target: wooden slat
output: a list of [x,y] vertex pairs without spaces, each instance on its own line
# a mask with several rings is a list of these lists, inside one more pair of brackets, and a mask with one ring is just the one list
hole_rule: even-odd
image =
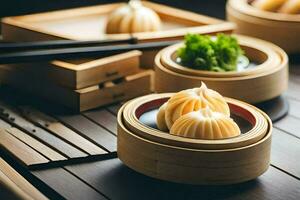
[[72,130],[65,126],[54,118],[47,115],[33,108],[29,107],[23,107],[21,108],[24,113],[24,114],[29,120],[46,129],[67,142],[68,142],[79,149],[91,155],[93,155],[106,154],[107,152],[93,143],[87,140]]
[[57,192],[65,198],[67,199],[78,200],[94,200],[98,199],[102,200],[106,199],[105,197],[89,186],[85,183],[74,176],[65,170],[61,168],[58,168],[54,169],[49,169],[38,171],[33,171],[32,173],[46,184]]
[[97,110],[93,110],[85,112],[82,114],[94,122],[105,128],[115,135],[117,135],[117,120],[115,116],[110,112],[105,109],[95,109]]
[[1,185],[0,186],[0,190],[1,198],[6,199],[19,199],[17,195],[16,197],[16,194],[15,194],[7,188]]
[[[81,115],[56,115],[56,116],[60,121],[73,130],[74,130],[82,136],[97,144],[102,147],[103,147],[110,152],[115,152],[117,147],[117,138],[112,134],[106,130],[95,123],[91,121],[87,118]],[[110,122],[116,125],[116,120]],[[111,127],[106,127],[109,128]]]
[[37,151],[45,157],[52,161],[58,161],[64,160],[68,159],[66,158],[60,154],[49,147],[40,142],[34,138],[19,130],[19,129],[14,128],[10,128],[5,130],[20,140],[24,143],[25,143],[29,146]]
[[[297,59],[299,60],[295,62],[292,60],[293,58],[289,61],[291,61],[290,63],[289,70],[290,80],[297,81],[297,78],[299,82],[300,80],[300,61],[299,57],[300,59],[299,54],[296,59]],[[291,56],[290,57],[291,59]]]
[[289,81],[288,90],[286,91],[286,95],[290,97],[299,101],[300,101],[300,75],[291,74],[290,72]]
[[273,128],[272,144],[271,157],[271,163],[278,168],[282,169],[282,170],[287,172],[292,175],[298,177],[300,180],[300,164],[299,160],[300,150],[300,139],[296,138],[293,136],[285,133],[275,128],[274,130]]
[[[26,192],[22,190],[12,181],[0,170],[0,187],[4,189],[6,189],[6,193],[9,193],[9,198],[14,199],[24,199],[33,200]],[[2,197],[2,192],[1,195]]]
[[288,96],[298,101],[300,101],[300,70],[300,65],[295,63],[291,65],[290,64],[289,72],[290,70],[289,77],[289,84],[287,92],[286,91],[287,96]]
[[0,145],[9,152],[17,158],[24,164],[28,166],[31,165],[38,164],[47,163],[50,161],[44,157],[40,154],[19,140],[6,131],[4,130],[0,130]]
[[285,93],[286,95],[287,96],[294,99],[298,101],[300,100],[300,91],[298,86],[299,85],[291,82],[289,82],[289,84],[287,92]]
[[0,128],[3,129],[9,128],[12,126],[10,124],[0,119]]
[[299,138],[300,138],[300,119],[296,118],[292,116],[289,115],[274,124],[274,127],[278,128],[282,130]]
[[95,155],[108,153],[106,151],[92,143],[82,137],[75,132],[68,128],[62,124],[58,122],[53,122],[55,123],[52,123],[47,126],[48,130],[49,130],[56,134],[65,140],[68,141],[83,151],[91,155]]
[[16,196],[21,198],[22,199],[32,199],[39,200],[48,199],[40,192],[25,179],[16,171],[1,158],[0,159],[0,172],[8,178],[10,180],[7,180],[10,188],[13,192],[17,194]]
[[171,183],[150,178],[135,172],[126,167],[117,158],[93,163],[89,163],[73,166],[69,166],[66,168],[97,189],[102,192],[110,198],[116,200],[120,199],[124,200],[129,199],[210,199],[241,199],[245,200],[256,199],[270,199],[268,200],[285,199],[298,200],[300,195],[300,182],[296,179],[272,167],[270,167],[268,171],[256,180],[240,184],[225,186],[195,186]]
[[41,142],[51,147],[59,152],[63,155],[69,158],[74,158],[83,157],[87,156],[87,154],[83,152],[69,144],[65,142],[56,136],[51,133],[48,132],[41,128],[34,125],[23,117],[17,110],[6,104],[0,101],[0,105],[4,110],[4,111],[0,116],[1,119],[8,121],[14,126],[25,131],[29,134],[37,139]]
[[117,115],[119,109],[121,108],[122,104],[114,104],[105,108],[107,108],[107,110],[108,110],[115,115]]
[[296,117],[300,118],[300,101],[298,101],[293,99],[289,99],[290,108],[289,113],[290,115]]

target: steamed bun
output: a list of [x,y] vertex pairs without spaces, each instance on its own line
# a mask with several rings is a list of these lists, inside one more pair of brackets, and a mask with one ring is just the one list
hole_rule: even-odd
[[170,134],[189,138],[200,139],[222,139],[234,137],[240,135],[241,132],[237,124],[228,116],[223,113],[213,112],[210,108],[206,107],[208,108],[197,110],[199,111],[194,111],[182,116],[178,119],[174,123],[170,130]]
[[[222,113],[227,116],[230,116],[230,112],[229,107],[224,97],[214,90],[208,89],[204,83],[198,88],[188,89],[177,93],[170,98],[166,104],[165,107],[161,112],[164,112],[164,119],[161,117],[163,114],[159,112],[159,117],[157,117],[157,124],[163,124],[165,123],[168,129],[170,130],[174,122],[181,116],[193,111],[196,111],[203,108],[209,107],[213,111]],[[158,128],[162,130],[159,125]]]

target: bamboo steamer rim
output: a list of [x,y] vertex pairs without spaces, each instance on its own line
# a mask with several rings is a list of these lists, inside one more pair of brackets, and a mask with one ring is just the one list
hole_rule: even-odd
[[238,35],[232,35],[236,37],[239,41],[240,45],[250,49],[255,50],[260,54],[263,54],[264,60],[263,62],[252,69],[248,69],[238,72],[214,72],[205,70],[201,70],[193,69],[181,65],[174,61],[173,57],[175,57],[176,51],[180,47],[184,46],[184,43],[181,43],[173,45],[161,50],[161,64],[165,67],[172,71],[183,74],[188,75],[200,76],[207,77],[237,77],[251,75],[260,73],[269,70],[274,66],[280,65],[281,60],[280,56],[273,49],[272,43],[262,40],[251,37],[244,36]]
[[291,14],[279,13],[261,10],[250,5],[248,0],[229,0],[227,4],[227,6],[232,8],[244,14],[258,18],[270,20],[280,22],[284,22],[299,23],[300,21],[300,14]]
[[140,140],[150,144],[167,148],[177,150],[182,150],[194,152],[207,152],[212,153],[227,152],[240,151],[246,149],[251,148],[264,142],[270,138],[272,134],[272,130],[273,130],[271,119],[265,113],[260,110],[258,110],[259,113],[263,115],[268,124],[268,128],[267,132],[263,138],[255,143],[248,145],[236,148],[222,149],[200,149],[181,147],[176,147],[178,146],[164,144],[147,139],[144,138],[129,130],[125,125],[123,116],[123,112],[125,108],[129,102],[127,103],[126,103],[119,109],[117,117],[118,127],[118,132],[121,131],[125,133],[129,136],[135,138],[136,140]]
[[254,179],[264,173],[268,168],[270,161],[271,138],[272,132],[272,122],[266,114],[261,113],[265,118],[268,124],[268,131],[262,139],[253,144],[237,148],[214,150],[210,150],[190,148],[184,148],[171,145],[162,144],[142,137],[131,131],[126,127],[123,121],[123,111],[126,104],[120,108],[117,116],[118,126],[118,157],[125,165],[138,172],[148,176],[160,179],[179,183],[209,185],[221,185],[239,183]]
[[[297,31],[299,28],[299,24],[298,26],[295,22],[277,21],[264,18],[260,18],[252,15],[248,15],[237,10],[227,5],[226,10],[228,17],[232,17],[232,16],[239,19],[239,20],[247,22],[252,24],[252,26],[259,25],[263,26],[267,29],[271,30],[273,28],[281,28],[281,29],[286,31],[287,35],[289,31]],[[237,32],[239,30],[238,28]],[[287,29],[289,30],[284,30]]]
[[275,73],[276,72],[287,66],[288,66],[288,57],[286,53],[279,47],[276,45],[270,43],[269,45],[273,47],[271,48],[280,56],[281,60],[280,64],[277,66],[273,66],[273,68],[267,71],[265,71],[261,73],[248,75],[249,76],[231,77],[204,77],[200,76],[188,75],[183,74],[170,70],[163,65],[161,63],[161,56],[162,52],[160,51],[156,56],[154,60],[155,67],[159,68],[166,73],[169,73],[175,76],[176,76],[187,79],[193,79],[201,81],[227,82],[235,81],[239,81],[253,79]]
[[[143,106],[150,106],[149,102],[159,101],[170,98],[174,93],[167,93],[165,94],[154,94],[141,97],[135,99],[129,102],[126,107],[124,107],[123,117],[125,126],[131,131],[138,135],[142,137],[162,144],[173,145],[180,147],[188,148],[192,147],[198,149],[222,149],[235,148],[248,145],[256,142],[263,138],[266,133],[268,129],[268,124],[263,116],[258,112],[256,108],[240,101],[232,99],[226,98],[226,101],[233,106],[235,106],[242,110],[245,113],[235,113],[252,124],[251,130],[237,137],[230,138],[217,140],[204,140],[188,138],[172,135],[168,133],[155,129],[144,124],[139,120],[137,114]],[[246,117],[241,114],[248,115],[248,119],[244,118]]]

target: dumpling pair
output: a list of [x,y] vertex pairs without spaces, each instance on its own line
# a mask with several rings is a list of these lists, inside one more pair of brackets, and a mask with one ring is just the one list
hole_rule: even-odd
[[277,12],[281,13],[294,14],[299,14],[300,12],[300,0],[254,0],[252,3],[253,6],[262,10]]
[[170,131],[171,134],[184,137],[200,139],[220,139],[232,137],[240,135],[240,130],[238,126],[230,117],[230,109],[223,96],[222,96],[214,90],[208,89],[204,83],[202,83],[201,87],[192,89],[184,90],[173,95],[166,103],[161,106],[157,115],[157,125],[160,130],[165,131]]

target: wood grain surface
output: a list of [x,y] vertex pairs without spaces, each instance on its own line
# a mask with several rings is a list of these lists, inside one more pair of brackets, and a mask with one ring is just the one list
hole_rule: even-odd
[[58,137],[48,132],[41,128],[36,126],[22,116],[19,111],[12,106],[10,106],[3,102],[0,102],[0,106],[5,109],[1,115],[0,113],[0,118],[5,121],[11,123],[11,124],[19,129],[24,131],[33,137],[37,139],[45,144],[49,146],[51,146],[63,155],[69,158],[85,157],[87,154],[79,150],[68,143],[64,141]]
[[275,128],[273,132],[272,149],[271,159],[273,165],[296,177],[300,180],[300,170],[298,157],[300,153],[300,140],[295,137]]
[[[241,184],[218,187],[199,186],[176,184],[150,178],[140,174],[128,168],[118,158],[104,158],[100,161],[87,161],[81,164],[65,163],[54,167],[49,165],[45,168],[31,170],[25,169],[19,170],[19,164],[15,156],[11,156],[10,159],[5,158],[17,171],[38,189],[44,192],[46,196],[51,198],[51,190],[57,191],[61,199],[126,199],[134,200],[149,199],[237,199],[250,200],[254,199],[261,200],[300,200],[300,164],[299,159],[300,151],[299,147],[300,139],[299,135],[300,105],[300,65],[292,63],[290,67],[289,87],[285,94],[290,104],[290,110],[287,116],[274,124],[271,155],[271,166],[267,172],[255,180]],[[65,126],[98,146],[107,145],[106,150],[112,151],[115,147],[115,137],[110,137],[116,135],[116,121],[115,116],[121,105],[117,104],[79,114],[57,114],[51,105],[47,104],[51,112],[44,113],[50,115]],[[25,133],[31,137],[67,158],[87,157],[86,153],[53,134],[43,127],[37,126],[23,116],[14,102],[33,102],[32,98],[22,98],[14,92],[5,91],[0,100],[0,129],[16,128]],[[31,174],[45,185],[35,184],[35,180],[26,174]],[[108,136],[103,142],[98,134]],[[2,101],[10,95],[14,97],[8,101]],[[191,8],[195,5],[186,5],[185,1],[180,4]],[[3,190],[0,186],[0,196],[4,198]],[[12,135],[13,139],[22,142],[20,138]],[[4,156],[1,146],[0,157]],[[11,195],[11,199],[15,199],[17,195]],[[0,165],[2,172],[4,167]]]
[[300,194],[300,184],[298,180],[272,167],[262,176],[255,180],[241,184],[225,186],[195,186],[171,183],[146,177],[143,175],[137,173],[123,165],[118,159],[111,159],[94,163],[84,164],[73,166],[68,166],[67,169],[77,175],[82,179],[93,186],[99,191],[101,191],[111,199],[200,199],[252,199],[297,199]]
[[65,126],[60,122],[50,116],[47,115],[39,111],[29,107],[21,107],[22,111],[26,117],[27,118],[34,123],[38,125],[64,140],[75,146],[82,151],[90,155],[102,154],[106,153],[104,150],[87,140],[72,130]]
[[108,111],[109,110],[101,109],[102,110],[96,109],[97,110],[88,111],[82,114],[91,120],[96,123],[110,132],[115,135],[117,135],[117,129],[116,122],[115,124],[116,119],[115,115]]
[[[81,115],[57,115],[57,117],[60,121],[71,129],[72,129],[78,132],[81,136],[86,138],[92,141],[105,149],[110,152],[115,152],[116,150],[116,137],[109,131],[111,127],[110,126],[109,122],[110,118],[106,118],[105,116],[98,116],[100,117],[94,120],[99,120],[107,119],[108,124],[105,123],[100,126],[95,123],[87,118],[86,119],[85,114]],[[114,122],[113,120],[112,123]]]
[[76,177],[64,169],[60,168],[56,169],[49,169],[42,171],[34,171],[33,174],[37,177],[42,180],[48,185],[56,191],[59,192],[62,197],[62,198],[78,200],[84,199],[88,200],[97,199],[106,199],[106,198],[94,189],[81,180]]
[[[44,166],[45,163],[50,163],[55,162],[56,166],[58,161],[63,164],[77,162],[81,162],[85,160],[98,159],[102,159],[102,155],[106,155],[111,152],[112,153],[116,153],[116,136],[82,115],[65,115],[55,113],[51,116],[27,105],[20,106],[17,101],[12,100],[13,104],[11,105],[6,103],[10,101],[2,102],[1,100],[0,105],[1,109],[0,116],[0,123],[1,127],[5,133],[0,136],[4,138],[1,143],[9,153],[13,154],[17,159],[22,161],[22,163],[29,167]],[[20,146],[30,152],[37,152],[30,157],[22,151],[17,151],[14,145]],[[40,159],[41,156],[49,160]],[[12,124],[15,128],[11,128]]]
[[8,197],[4,196],[4,197],[1,194],[1,197],[6,198],[9,199],[30,199],[41,200],[48,199],[40,192],[25,179],[15,170],[6,162],[1,158],[0,159],[0,188],[5,188],[10,191],[8,192],[12,195]]
[[7,132],[14,136],[21,141],[40,153],[41,154],[47,158],[52,161],[65,160],[67,159],[62,155],[57,152],[51,148],[40,142],[31,136],[26,134],[26,133],[21,131],[21,130],[14,128],[13,128],[6,129]]
[[[193,186],[189,185],[175,184],[150,178],[137,173],[123,165],[119,159],[107,159],[103,156],[103,161],[92,162],[89,160],[82,164],[64,163],[61,165],[45,167],[30,172],[48,187],[60,194],[62,198],[74,199],[83,197],[87,198],[130,199],[183,199],[181,198],[191,199],[199,198],[212,199],[299,199],[300,170],[300,164],[298,160],[300,141],[298,129],[300,111],[299,107],[300,103],[300,73],[296,65],[292,65],[290,74],[292,78],[289,83],[293,87],[289,87],[285,95],[290,103],[290,111],[288,115],[274,124],[271,155],[271,166],[265,174],[255,180],[241,184],[222,187]],[[64,126],[77,133],[84,138],[100,147],[106,145],[106,149],[110,152],[116,147],[115,140],[116,142],[116,114],[121,105],[115,104],[104,108],[95,109],[91,111],[85,112],[79,115],[70,113],[64,111],[58,114],[56,109],[45,109],[45,115],[49,115]],[[31,137],[67,158],[74,158],[74,156],[85,157],[86,153],[77,148],[48,131],[46,127],[37,126],[29,120],[24,115],[16,105],[17,99],[13,100],[7,101],[0,101],[1,112],[0,117],[0,123],[1,127],[10,130],[12,126],[27,134],[29,136],[12,136],[14,140],[21,141],[23,137]]]
[[[58,192],[62,197],[71,199],[81,198],[85,193],[85,198],[131,199],[180,199],[184,198],[189,199],[201,198],[213,199],[299,199],[300,170],[300,164],[298,160],[300,142],[298,128],[300,112],[300,98],[298,94],[300,90],[300,74],[294,65],[290,73],[292,78],[289,83],[292,85],[285,94],[290,104],[290,111],[288,115],[274,124],[271,155],[271,166],[265,174],[255,180],[241,184],[222,187],[195,186],[178,184],[171,183],[150,178],[135,172],[128,168],[117,159],[106,159],[94,162],[86,161],[86,163],[69,165],[65,163],[61,166],[52,167],[50,164],[48,169],[36,169],[31,173],[48,186]],[[57,114],[57,110],[46,109],[46,115],[50,115],[63,125],[90,141],[100,146],[108,145],[114,147],[110,151],[115,148],[116,135],[116,114],[121,105],[115,104],[110,106],[82,113],[81,115],[64,112]],[[0,125],[4,128],[10,128],[11,125],[24,132],[42,143],[54,148],[51,148],[68,159],[72,154],[66,153],[69,145],[80,152],[84,153],[58,137],[52,134],[43,127],[35,126],[32,122],[27,120],[15,106],[8,103],[0,101],[0,105],[4,110],[0,116]],[[60,141],[60,148],[55,141]],[[32,132],[33,128],[37,131]],[[5,113],[9,113],[8,117]]]
[[[255,180],[241,184],[222,187],[193,186],[170,183],[153,179],[137,173],[123,165],[118,159],[112,159],[90,163],[68,166],[64,167],[69,171],[91,186],[111,199],[171,199],[193,199],[202,197],[208,199],[299,199],[300,176],[299,172],[300,164],[298,161],[298,155],[300,154],[299,143],[300,142],[297,130],[300,113],[299,107],[300,101],[300,97],[297,95],[300,90],[300,75],[291,71],[293,77],[290,82],[297,82],[293,87],[288,89],[286,95],[290,103],[290,113],[286,117],[274,124],[273,138],[271,154],[271,166],[265,174]],[[112,120],[121,105],[113,105],[106,108],[107,113],[102,109],[98,109],[84,113],[83,115],[102,126],[108,118]],[[113,131],[113,123],[109,119],[108,128]],[[34,172],[39,174],[39,171]],[[108,115],[109,112],[112,116]]]
[[2,148],[3,148],[13,155],[15,155],[17,159],[26,165],[31,165],[50,162],[49,161],[49,160],[30,147],[13,136],[8,132],[5,130],[1,130],[0,133],[0,144]]

